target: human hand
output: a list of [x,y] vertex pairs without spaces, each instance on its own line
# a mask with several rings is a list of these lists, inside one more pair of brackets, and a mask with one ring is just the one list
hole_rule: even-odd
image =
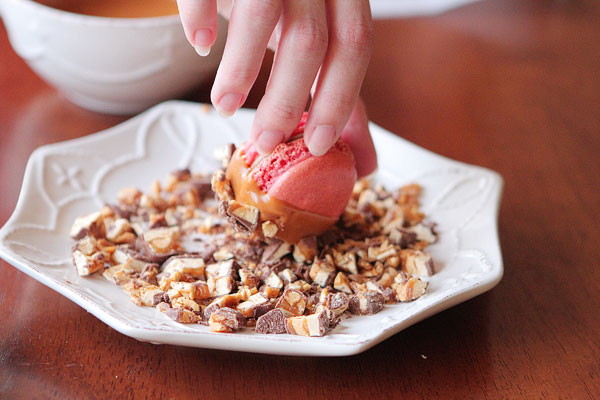
[[265,93],[258,107],[251,131],[251,138],[259,152],[268,153],[278,144],[289,139],[307,104],[312,88],[314,93],[303,138],[313,155],[323,155],[341,136],[354,152],[359,177],[368,174],[376,168],[375,150],[369,133],[364,105],[358,96],[370,56],[372,37],[372,24],[368,0],[318,0],[296,1],[268,0],[219,0],[177,0],[187,38],[201,55],[207,55],[216,38],[217,28],[217,10],[230,19],[227,42],[211,93],[211,100],[221,115],[230,116],[243,104],[260,70],[267,46],[275,50],[275,59]]

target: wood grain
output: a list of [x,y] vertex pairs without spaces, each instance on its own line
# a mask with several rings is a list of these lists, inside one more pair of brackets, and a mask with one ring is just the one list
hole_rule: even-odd
[[[6,264],[0,261],[0,397],[10,399],[174,398],[390,398],[588,399],[600,398],[600,265],[597,248],[600,243],[600,159],[600,12],[596,1],[512,1],[488,0],[437,17],[377,22],[375,50],[362,93],[373,121],[422,146],[452,158],[489,167],[502,173],[506,182],[500,217],[500,233],[505,266],[504,280],[490,292],[426,320],[398,334],[364,354],[346,358],[280,357],[146,344],[117,333],[73,303]],[[123,118],[100,115],[77,108],[39,79],[11,50],[4,29],[0,32],[0,225],[7,220],[16,203],[27,157],[35,147],[88,134],[118,124]],[[256,107],[267,78],[268,59],[247,105]],[[206,102],[209,88],[201,88],[189,98]]]

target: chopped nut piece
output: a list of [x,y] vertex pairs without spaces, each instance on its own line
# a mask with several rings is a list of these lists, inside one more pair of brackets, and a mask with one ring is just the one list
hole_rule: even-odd
[[280,309],[273,309],[258,318],[256,324],[255,331],[259,333],[266,334],[282,334],[287,333],[287,316],[285,311]]
[[105,205],[99,211],[103,219],[112,218],[116,217],[115,216],[115,213],[113,209],[110,206],[106,205]]
[[378,277],[382,275],[385,269],[383,264],[379,261],[378,260],[375,264],[374,268],[368,269],[370,270],[363,271],[363,276],[367,278],[371,278]]
[[137,236],[142,236],[144,232],[144,229],[140,223],[132,222],[131,221],[131,226],[133,230]]
[[430,244],[435,242],[437,238],[433,231],[431,227],[421,224],[417,224],[409,229],[416,234],[416,240],[420,241],[424,241]]
[[418,204],[418,199],[421,194],[422,190],[419,184],[410,184],[405,186],[404,186],[397,190],[393,195],[396,199],[399,204]]
[[228,259],[230,260],[223,261],[213,264],[208,265],[206,268],[206,273],[209,278],[215,278],[219,277],[232,276],[237,268],[240,267],[234,259]]
[[158,285],[161,289],[162,290],[168,290],[173,282],[178,282],[182,279],[184,275],[181,271],[175,271],[169,274],[162,274],[159,278],[159,285]]
[[340,315],[349,308],[349,297],[345,294],[341,292],[333,293],[328,294],[323,305],[334,312],[335,314]]
[[217,170],[213,175],[211,181],[211,185],[212,189],[216,194],[218,199],[226,202],[234,199],[234,195],[231,183],[227,178],[226,180],[226,173],[222,170]]
[[280,289],[276,287],[266,286],[265,286],[263,290],[263,292],[266,297],[270,299],[276,298],[278,295],[279,297]]
[[205,276],[205,268],[204,259],[197,257],[198,258],[182,257],[173,257],[166,261],[163,265],[161,276],[171,274],[177,271],[190,275],[199,279],[204,280]]
[[302,280],[298,280],[291,283],[287,286],[290,289],[298,290],[304,293],[307,292],[311,289],[311,285],[306,282],[307,281]]
[[335,272],[335,268],[324,261],[325,260],[316,259],[313,263],[310,270],[309,275],[313,282],[317,284],[322,287],[327,286],[333,278]]
[[143,239],[147,242],[153,251],[158,254],[167,253],[175,249],[178,237],[179,237],[179,228],[173,227],[167,228],[163,227],[161,228],[157,228],[146,231],[143,235]]
[[271,272],[271,273],[265,281],[265,284],[270,287],[275,288],[281,289],[283,286],[283,282],[279,276],[273,272]]
[[389,244],[386,239],[379,247],[374,246],[368,248],[368,261],[373,262],[378,261],[382,261],[392,256],[396,256],[398,254],[397,250],[394,246]]
[[94,253],[93,255],[86,255],[79,250],[75,250],[72,254],[72,261],[76,268],[77,272],[79,276],[87,276],[92,274],[104,268],[104,265],[106,260],[106,256],[101,252]]
[[81,217],[76,218],[70,231],[70,235],[73,239],[77,240],[82,238],[87,235],[92,236],[96,238],[100,238],[104,237],[105,228],[104,226],[102,214],[99,212],[95,212]]
[[394,290],[390,287],[388,287],[383,289],[382,294],[384,297],[385,304],[386,303],[394,303],[397,301],[396,296]]
[[214,150],[213,155],[215,159],[221,162],[223,168],[227,168],[232,156],[236,149],[234,144],[231,143],[226,145],[218,147]]
[[278,231],[278,226],[274,223],[271,221],[264,221],[262,225],[262,229],[263,235],[267,238],[274,238]]
[[139,206],[145,208],[151,209],[155,208],[155,206],[154,199],[150,196],[146,194],[142,194],[139,201]]
[[318,298],[318,303],[321,304],[322,304],[326,301],[327,297],[330,293],[328,288],[324,288],[324,289],[320,291]]
[[383,308],[384,302],[384,298],[382,294],[377,292],[370,292],[368,291],[363,293],[359,293],[350,297],[349,305],[349,309],[352,314],[363,315],[367,315],[374,314],[378,312]]
[[259,291],[255,288],[241,287],[236,294],[239,298],[240,301],[246,301],[253,295],[257,294],[258,292]]
[[391,242],[398,245],[404,249],[414,244],[417,240],[417,236],[415,232],[410,231],[406,229],[399,228],[395,228],[390,231],[389,237]]
[[285,282],[289,283],[293,282],[298,279],[296,275],[288,268],[286,268],[277,275]]
[[160,293],[161,295],[164,293],[158,286],[150,285],[143,281],[136,280],[132,280],[121,286],[126,293],[128,293],[132,301],[137,305],[150,306],[154,306],[154,296]]
[[380,279],[377,282],[377,284],[385,288],[390,287],[394,281],[394,277],[398,274],[393,274],[388,271],[391,270],[395,270],[391,268],[388,268],[382,275]]
[[294,316],[298,316],[303,315],[305,310],[307,301],[307,297],[301,292],[293,289],[289,289],[284,291],[283,295],[279,299],[275,307],[282,309],[287,311]]
[[290,334],[306,336],[323,336],[330,328],[329,319],[326,311],[323,310],[318,313],[306,316],[291,317],[287,319],[288,325],[287,327]]
[[205,321],[209,320],[212,313],[221,308],[220,304],[216,302],[213,302],[204,308],[203,313],[203,317]]
[[94,237],[90,236],[87,236],[77,242],[75,249],[80,251],[83,255],[90,256],[99,251],[98,243]]
[[378,199],[377,193],[374,190],[370,189],[364,189],[360,194],[358,198],[358,205],[359,207],[369,205],[376,202]]
[[147,264],[144,268],[140,274],[140,279],[147,282],[151,284],[156,284],[157,282],[156,278],[158,274],[158,264]]
[[239,312],[231,308],[225,307],[226,308],[221,308],[215,311],[210,315],[209,322],[209,327],[211,331],[216,332],[231,332],[235,330],[238,330],[246,326],[246,318]]
[[353,209],[347,208],[344,212],[341,217],[341,221],[344,227],[348,228],[359,225],[365,224],[365,219],[363,215],[358,211]]
[[152,229],[162,227],[167,227],[168,225],[164,213],[151,213],[149,217],[149,228]]
[[107,240],[105,239],[101,239],[97,241],[97,245],[99,250],[100,251],[106,255],[107,259],[111,258],[113,253],[115,252],[117,247]]
[[156,304],[156,309],[163,313],[164,313],[171,307],[169,303],[164,301],[161,301]]
[[284,256],[290,253],[292,247],[289,243],[282,241],[276,240],[268,245],[265,249],[262,256],[261,261],[264,263],[269,263],[271,264],[279,261]]
[[187,309],[194,312],[198,313],[201,311],[200,306],[198,303],[191,299],[184,297],[177,297],[172,299],[171,300],[171,304],[173,308],[180,308]]
[[128,187],[130,188],[125,188],[119,191],[118,196],[117,194],[117,199],[120,203],[131,206],[139,204],[142,194],[143,193],[134,187]]
[[200,318],[196,313],[187,309],[181,308],[167,308],[164,312],[166,316],[173,320],[177,322],[186,324],[199,322]]
[[204,310],[204,319],[208,320],[212,312],[213,312],[221,308],[228,307],[235,307],[240,302],[240,298],[239,294],[229,294],[217,298],[210,303]]
[[120,244],[124,244],[131,243],[135,241],[137,237],[135,233],[133,232],[125,232],[120,235],[114,239],[114,242]]
[[212,297],[219,296],[231,293],[234,284],[233,279],[229,276],[220,276],[215,278],[211,277],[208,279],[207,283]]
[[432,258],[430,255],[418,250],[404,250],[400,253],[403,260],[402,267],[403,271],[409,274],[420,276],[431,276],[434,271],[434,267]]
[[357,274],[358,270],[356,260],[356,255],[351,252],[344,253],[340,253],[334,250],[334,259],[335,263],[338,268],[343,270],[352,274]]
[[310,236],[302,239],[294,246],[293,255],[296,262],[303,263],[308,261],[312,261],[316,255],[317,251],[317,244],[315,236]]
[[398,215],[389,213],[386,217],[390,216],[388,221],[388,218],[383,218],[387,220],[384,224],[382,232],[389,235],[395,230],[399,230],[401,231],[404,225],[404,218],[403,214]]
[[258,224],[260,212],[259,212],[258,208],[242,204],[232,199],[227,205],[226,214],[232,217],[231,223],[232,222],[238,226],[250,232],[254,231]]
[[385,265],[386,267],[397,268],[400,264],[400,257],[396,255],[389,257],[385,260]]
[[189,299],[204,299],[212,297],[209,287],[207,283],[200,281],[190,283],[192,282],[171,282],[170,284],[169,297],[172,298],[183,296]]
[[260,293],[256,293],[248,298],[247,300],[241,303],[237,306],[237,310],[247,317],[254,317],[256,309],[261,306],[269,302],[269,300]]
[[417,299],[423,295],[426,291],[428,286],[428,282],[424,282],[417,277],[411,277],[406,279],[392,285],[397,300],[401,302],[408,302]]
[[367,281],[366,284],[366,289],[369,291],[383,293],[383,288],[376,283],[372,281]]
[[234,255],[228,248],[224,247],[213,253],[213,258],[217,261],[224,261],[229,260],[234,258]]
[[260,278],[258,277],[250,271],[241,269],[237,272],[239,273],[240,281],[242,285],[255,288],[259,286],[260,282]]
[[118,285],[122,285],[132,280],[133,276],[136,272],[135,270],[124,264],[118,264],[104,270],[102,274],[106,279]]
[[330,330],[334,328],[339,324],[341,312],[339,314],[330,309],[326,306],[322,304],[318,305],[313,314],[318,314],[322,312],[324,312],[328,323],[328,330]]
[[158,197],[160,195],[161,191],[161,186],[160,181],[156,180],[155,180],[151,183],[150,190],[150,191],[154,197]]
[[346,276],[343,272],[338,272],[338,273],[335,278],[333,286],[334,288],[335,289],[348,294],[352,294],[352,290],[350,286],[350,282]]
[[118,247],[112,255],[112,259],[114,263],[120,264],[124,264],[140,273],[147,264],[147,263],[138,259],[134,258],[124,247]]

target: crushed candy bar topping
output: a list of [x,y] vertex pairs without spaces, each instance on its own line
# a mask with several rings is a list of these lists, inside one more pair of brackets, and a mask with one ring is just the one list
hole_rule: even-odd
[[[427,278],[436,272],[432,258],[424,249],[437,240],[435,226],[425,220],[419,209],[420,186],[412,184],[391,192],[366,180],[358,180],[346,209],[336,225],[319,237],[306,237],[293,244],[275,238],[280,227],[272,221],[260,222],[260,210],[236,202],[232,188],[223,171],[219,170],[212,175],[195,174],[186,169],[169,174],[164,185],[155,180],[147,193],[133,187],[123,189],[116,196],[117,202],[75,220],[69,235],[76,241],[72,251],[72,261],[80,277],[100,273],[109,281],[120,286],[136,305],[154,307],[168,318],[183,324],[205,324],[211,331],[229,333],[252,328],[261,334],[289,334],[305,336],[322,336],[333,330],[342,319],[355,315],[374,315],[389,304],[414,301],[428,291]],[[232,144],[220,152],[225,169],[235,148]]]

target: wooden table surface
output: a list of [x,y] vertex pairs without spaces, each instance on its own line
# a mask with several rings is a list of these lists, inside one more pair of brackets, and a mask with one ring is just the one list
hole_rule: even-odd
[[[505,190],[500,215],[500,234],[505,267],[504,280],[493,290],[413,326],[361,355],[345,358],[277,357],[142,343],[118,333],[70,301],[8,265],[0,261],[0,397],[9,399],[166,398],[426,398],[587,399],[600,398],[600,178],[600,15],[597,1],[492,0],[474,4],[437,17],[376,22],[376,44],[363,92],[372,120],[409,140],[445,156],[494,169],[505,177]],[[92,113],[74,106],[35,76],[10,48],[5,31],[0,29],[0,224],[5,223],[15,206],[27,157],[38,146],[85,135],[120,123],[124,119]],[[263,70],[257,89],[247,104],[255,107],[267,77]],[[194,100],[207,101],[207,87],[192,96]]]

